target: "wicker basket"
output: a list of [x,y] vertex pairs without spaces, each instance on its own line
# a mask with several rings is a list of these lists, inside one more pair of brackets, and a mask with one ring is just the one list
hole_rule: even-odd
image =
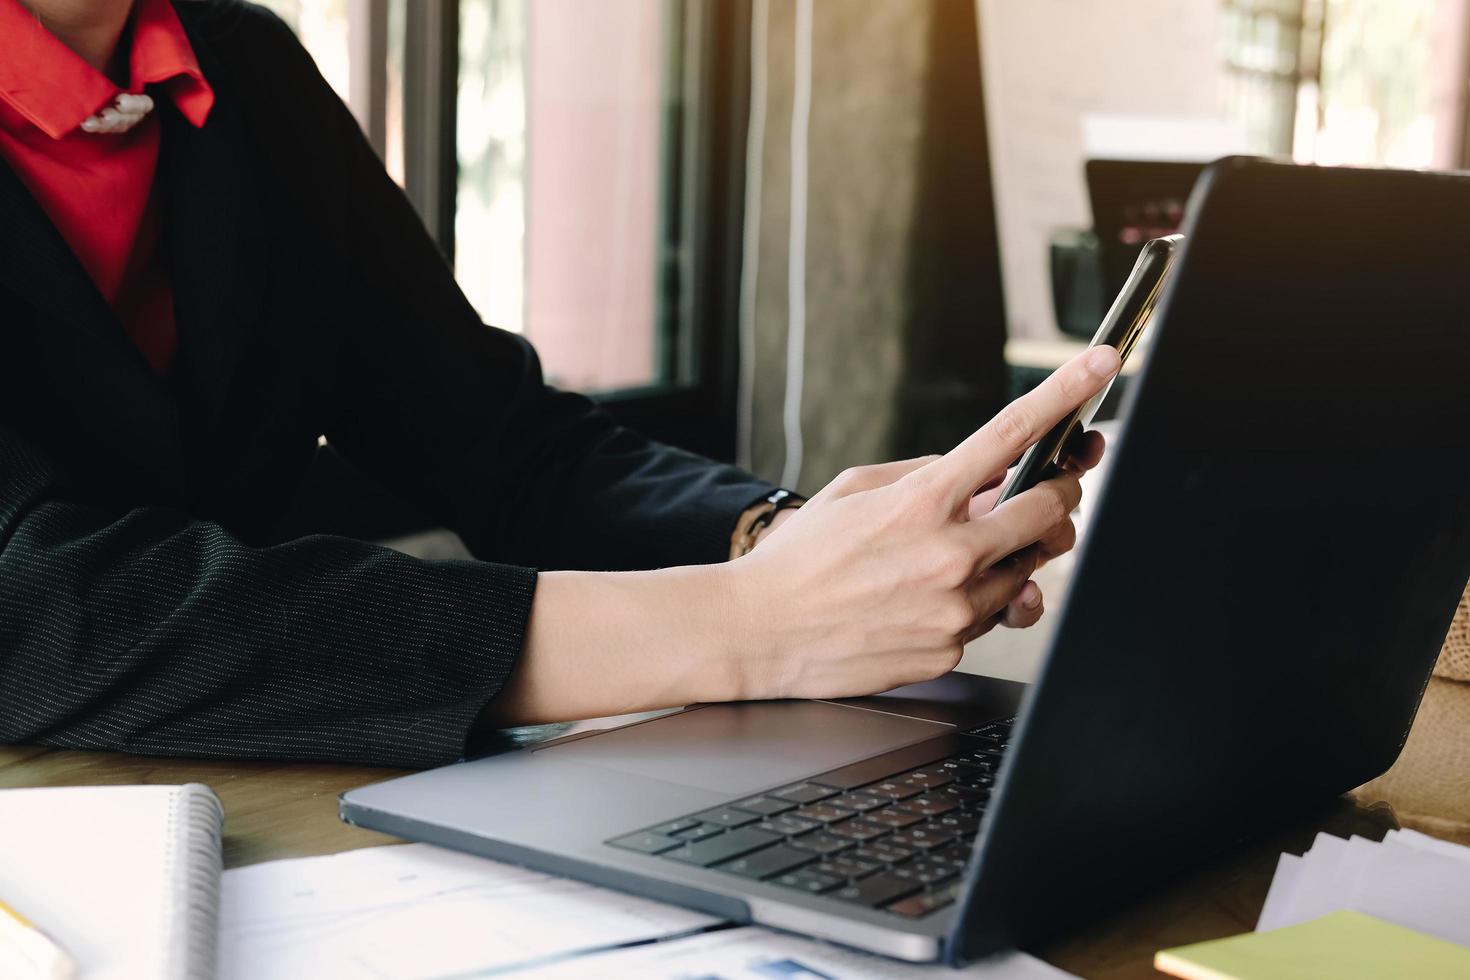
[[1446,638],[1434,671],[1438,676],[1457,681],[1470,682],[1470,590],[1462,598]]

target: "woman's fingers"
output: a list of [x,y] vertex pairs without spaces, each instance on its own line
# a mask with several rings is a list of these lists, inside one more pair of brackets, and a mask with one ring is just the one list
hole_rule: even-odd
[[1007,606],[1000,617],[1000,622],[1010,628],[1028,628],[1039,622],[1044,610],[1044,600],[1041,590],[1034,581],[1028,581],[1016,596]]
[[935,481],[936,488],[956,510],[1060,420],[1103,389],[1120,367],[1118,353],[1111,347],[1097,346],[1072,359],[1030,392],[1008,405],[988,423],[943,457],[925,469],[923,479]]
[[1044,613],[1044,596],[1034,581],[1026,580],[1013,598],[998,612],[983,620],[979,621],[961,638],[963,643],[967,643],[989,632],[997,626],[1016,629],[1023,629],[1036,625]]
[[1070,521],[1070,515],[1081,500],[1080,484],[1075,476],[1064,474],[1048,480],[1004,502],[987,514],[968,523],[961,531],[971,536],[983,567],[1044,539],[1061,525]]
[[987,631],[999,617],[1006,616],[1009,605],[1019,598],[1026,588],[1030,577],[1036,568],[1037,558],[1036,549],[1026,549],[987,569],[973,580],[967,589],[973,613],[973,621],[960,637],[964,643]]

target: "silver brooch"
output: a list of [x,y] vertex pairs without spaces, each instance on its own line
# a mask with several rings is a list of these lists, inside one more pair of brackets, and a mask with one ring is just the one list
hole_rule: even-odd
[[83,121],[79,127],[85,132],[95,134],[116,134],[126,132],[143,120],[155,106],[151,96],[140,94],[119,93],[111,104]]

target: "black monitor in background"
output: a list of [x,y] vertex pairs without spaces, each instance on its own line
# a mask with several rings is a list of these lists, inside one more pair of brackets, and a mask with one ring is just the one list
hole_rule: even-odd
[[1151,239],[1177,232],[1183,221],[1184,207],[1196,180],[1205,168],[1206,163],[1196,163],[1103,159],[1091,159],[1086,162],[1086,178],[1098,245],[1102,296],[1107,303],[1121,290],[1143,244]]

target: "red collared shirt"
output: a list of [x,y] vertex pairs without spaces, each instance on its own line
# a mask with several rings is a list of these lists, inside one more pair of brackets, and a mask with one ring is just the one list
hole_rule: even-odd
[[168,374],[178,342],[167,262],[159,243],[162,205],[155,179],[162,135],[156,110],[125,134],[88,134],[79,128],[83,120],[110,104],[120,91],[169,98],[192,125],[202,127],[213,105],[214,93],[203,76],[185,32],[169,0],[136,0],[131,22],[128,85],[121,89],[46,30],[17,0],[0,0],[0,155],[33,194],[119,318],[123,328],[157,373]]

